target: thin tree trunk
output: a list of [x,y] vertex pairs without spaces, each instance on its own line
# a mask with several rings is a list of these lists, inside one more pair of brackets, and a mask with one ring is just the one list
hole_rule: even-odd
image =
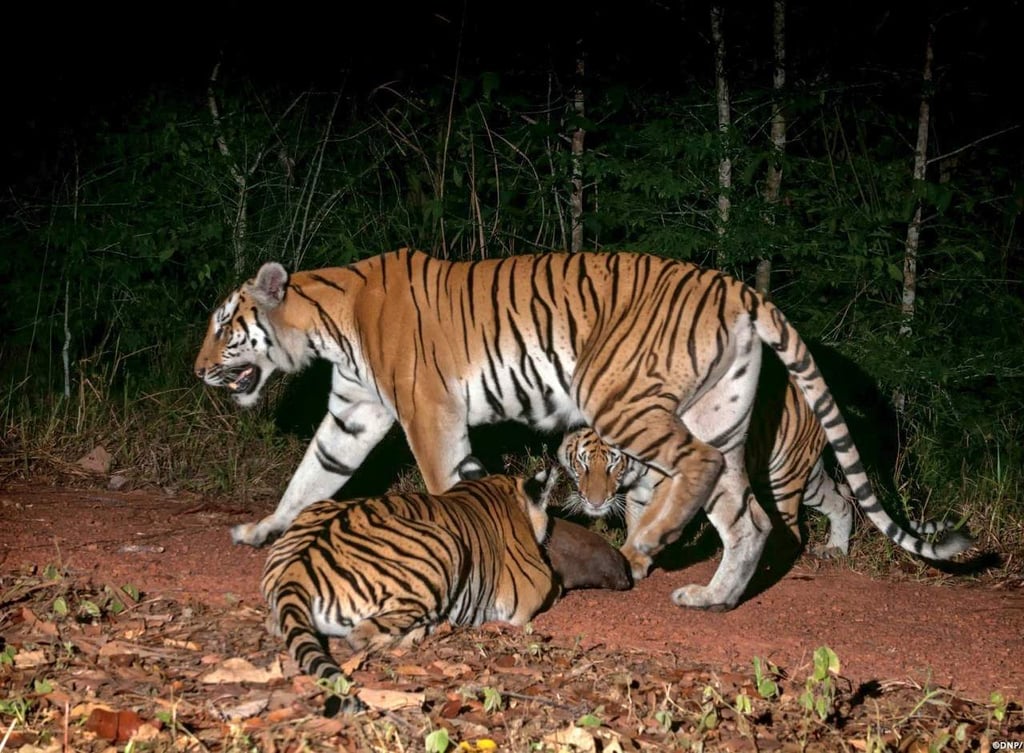
[[234,268],[236,275],[243,274],[247,266],[245,247],[247,239],[247,209],[248,173],[235,162],[222,128],[221,118],[215,94],[215,87],[219,73],[220,61],[214,65],[208,84],[208,105],[215,130],[215,143],[227,163],[230,174],[238,189],[235,205],[235,214],[232,224],[232,233]]
[[63,397],[70,398],[70,359],[71,333],[69,325],[70,291],[70,280],[67,278],[65,289],[64,326],[64,341],[61,353],[64,378]]
[[[731,165],[728,148],[728,135],[731,122],[730,102],[725,60],[726,54],[724,36],[722,27],[724,14],[721,6],[713,5],[710,12],[712,41],[714,45],[717,113],[721,155],[719,163],[718,177],[719,195],[718,201],[717,230],[720,240],[725,234],[730,211]],[[721,268],[726,261],[720,242],[716,256],[715,265]]]
[[572,159],[571,198],[570,210],[571,216],[571,242],[570,251],[574,253],[583,250],[583,187],[582,160],[584,149],[585,130],[582,126],[582,119],[584,115],[584,95],[583,91],[584,61],[582,49],[579,49],[576,64],[576,85],[573,102],[573,110],[578,121],[572,135],[571,148]]
[[[918,199],[913,218],[907,230],[903,269],[903,283],[901,313],[902,321],[899,332],[905,336],[911,334],[916,302],[917,264],[922,218],[922,203]],[[930,117],[930,107],[933,55],[933,29],[929,27],[926,43],[925,58],[915,154],[913,177],[915,185],[924,180],[926,176],[928,137]]]
[[[782,161],[786,144],[786,121],[782,106],[786,75],[785,22],[786,0],[773,0],[773,40],[774,54],[773,91],[774,99],[772,107],[771,136],[771,157],[769,162],[765,193],[765,200],[769,207],[766,217],[768,224],[774,224],[774,209],[780,197],[782,174]],[[755,284],[756,290],[767,296],[770,290],[771,270],[771,259],[766,257],[758,262]]]

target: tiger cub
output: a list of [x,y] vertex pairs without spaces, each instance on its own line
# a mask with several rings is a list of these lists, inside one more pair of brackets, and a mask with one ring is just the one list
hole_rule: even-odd
[[[774,421],[768,408],[754,410],[747,445],[747,468],[753,483],[766,478],[768,487],[762,491],[771,496],[782,521],[787,526],[798,545],[802,540],[798,519],[800,503],[825,515],[829,521],[829,539],[816,553],[821,556],[844,555],[848,554],[853,518],[850,500],[854,497],[846,484],[832,479],[824,470],[821,455],[827,440],[820,425],[792,379],[787,379],[779,419]],[[589,426],[565,434],[556,454],[576,487],[568,502],[568,510],[601,518],[613,512],[625,513],[628,534],[632,533],[655,488],[664,478],[663,474],[605,444]],[[774,402],[779,392],[773,388],[763,397]],[[639,579],[645,574],[635,570],[632,577]]]
[[[529,479],[495,475],[461,481],[444,494],[411,493],[345,501],[324,500],[306,507],[270,549],[260,586],[270,608],[268,627],[283,638],[302,671],[329,682],[345,676],[327,649],[326,636],[344,637],[353,651],[375,651],[394,643],[406,645],[425,636],[444,620],[461,627],[498,619],[520,626],[553,602],[558,590],[540,546],[548,529],[547,505],[558,473],[554,467]],[[358,711],[364,706],[356,697],[328,694],[324,715]],[[482,466],[470,456],[460,466],[460,476],[474,476]]]

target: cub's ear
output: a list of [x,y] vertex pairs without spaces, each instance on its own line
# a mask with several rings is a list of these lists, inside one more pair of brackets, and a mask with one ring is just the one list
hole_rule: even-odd
[[467,455],[459,464],[456,469],[458,475],[461,480],[471,480],[482,479],[488,475],[486,470],[481,461],[471,455]]
[[552,493],[559,477],[558,467],[553,466],[541,470],[531,478],[524,480],[523,490],[535,505],[545,508],[550,504]]
[[289,275],[283,266],[276,262],[269,262],[261,266],[255,278],[248,285],[249,290],[259,306],[265,309],[272,309],[277,307],[285,296]]

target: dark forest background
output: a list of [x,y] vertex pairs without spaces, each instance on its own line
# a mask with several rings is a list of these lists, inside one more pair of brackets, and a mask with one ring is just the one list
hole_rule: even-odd
[[[339,264],[407,244],[450,258],[474,258],[570,247],[574,169],[582,185],[583,248],[641,250],[722,267],[753,283],[758,262],[771,261],[771,294],[815,347],[894,512],[904,516],[948,514],[988,531],[993,544],[1019,542],[1024,355],[1021,239],[1017,223],[1024,203],[1024,119],[1019,100],[1021,3],[787,2],[786,85],[773,91],[773,2],[722,3],[731,124],[723,138],[717,122],[715,61],[707,3],[672,0],[582,4],[466,1],[324,7],[300,2],[260,9],[241,3],[88,7],[35,6],[13,10],[5,49],[0,260],[5,473],[29,474],[65,464],[98,443],[112,451],[114,469],[135,481],[246,495],[280,493],[326,401],[326,378],[314,372],[311,391],[284,379],[265,406],[242,414],[195,382],[190,367],[213,305],[269,258],[295,269]],[[901,310],[908,229],[921,208],[914,316]],[[914,179],[914,156],[922,96],[930,105],[925,179]],[[732,160],[731,213],[724,225],[716,212],[722,157]],[[775,104],[786,117],[786,150],[774,154],[769,129]],[[766,172],[773,161],[783,170],[778,201],[765,201]],[[934,54],[932,81],[921,80],[929,37]],[[571,141],[585,130],[584,152],[574,161]],[[305,408],[296,394],[318,396]]]

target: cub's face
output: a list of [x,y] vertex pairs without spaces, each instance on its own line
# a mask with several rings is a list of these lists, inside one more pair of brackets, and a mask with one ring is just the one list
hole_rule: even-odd
[[577,490],[569,499],[568,506],[573,512],[581,512],[592,517],[603,517],[614,511],[619,511],[623,505],[622,487],[629,459],[616,449],[602,442],[593,429],[585,428],[565,435],[558,451],[559,461],[568,472]]
[[257,277],[229,295],[211,316],[206,335],[195,362],[195,374],[209,386],[224,388],[230,391],[234,400],[243,407],[249,407],[258,401],[261,391],[269,378],[280,366],[273,361],[275,341],[270,314],[283,299],[288,275],[279,264],[267,264],[262,267]]

